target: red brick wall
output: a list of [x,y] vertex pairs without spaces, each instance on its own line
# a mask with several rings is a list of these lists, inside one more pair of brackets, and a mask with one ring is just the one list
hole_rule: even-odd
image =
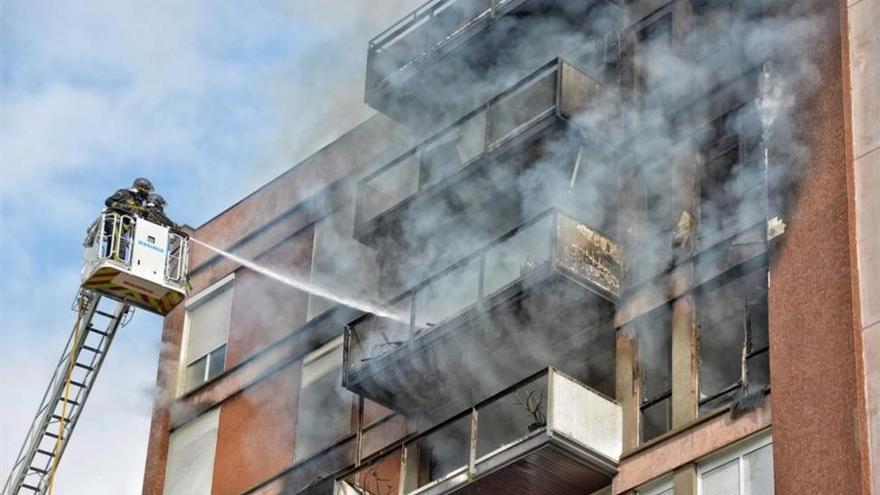
[[773,407],[774,464],[777,494],[857,494],[860,488],[860,461],[856,417],[857,400],[848,237],[845,144],[843,113],[839,11],[836,2],[815,1],[819,15],[824,21],[820,35],[813,39],[809,49],[817,58],[823,81],[815,97],[805,105],[800,123],[810,148],[809,167],[798,188],[787,230],[771,260],[770,312]]
[[221,406],[212,491],[214,495],[230,495],[237,494],[277,473],[292,462],[293,458],[295,417],[297,408],[296,396],[300,381],[300,369],[299,362],[286,367],[227,401]]

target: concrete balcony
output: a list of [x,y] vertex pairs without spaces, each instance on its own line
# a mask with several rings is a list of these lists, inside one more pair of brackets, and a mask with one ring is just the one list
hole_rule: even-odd
[[399,320],[365,315],[346,326],[343,380],[346,388],[411,417],[436,419],[483,398],[538,369],[551,365],[570,370],[589,369],[575,375],[609,395],[613,394],[614,334],[611,320],[620,286],[620,253],[616,243],[559,210],[551,209],[523,224],[394,299],[387,307],[399,315]]
[[384,493],[433,495],[499,493],[515,495],[578,495],[595,491],[609,485],[616,471],[622,446],[622,423],[621,408],[617,403],[553,368],[549,368],[426,430],[367,459],[336,477],[334,495],[355,495]]
[[560,56],[581,60],[597,73],[604,72],[607,60],[615,56],[618,23],[623,11],[614,0],[593,0],[574,3],[563,0],[430,0],[372,39],[368,47],[365,99],[373,108],[411,126],[418,127],[425,121],[441,121],[444,115],[458,115],[498,94],[510,79],[531,72],[552,58]]
[[[573,211],[575,207],[554,203],[560,197],[545,192],[553,188],[565,189],[579,168],[611,166],[606,144],[615,136],[617,100],[615,93],[565,61],[555,60],[519,82],[507,91],[360,181],[358,185],[355,235],[363,243],[373,246],[395,245],[397,250],[433,241],[453,230],[462,238],[482,235],[499,226],[509,227],[523,217],[501,218],[505,213],[527,211],[535,213],[555,204]],[[524,185],[521,177],[530,171],[557,182]],[[427,223],[424,219],[434,217],[439,221]]]

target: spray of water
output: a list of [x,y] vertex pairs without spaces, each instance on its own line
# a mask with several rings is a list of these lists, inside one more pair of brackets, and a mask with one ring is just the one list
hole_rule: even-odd
[[373,314],[379,317],[388,318],[400,321],[405,321],[404,316],[390,311],[377,303],[355,299],[324,287],[317,286],[308,281],[281,274],[271,270],[254,262],[218,248],[192,237],[191,240],[218,254],[267,277],[289,286],[358,310]]

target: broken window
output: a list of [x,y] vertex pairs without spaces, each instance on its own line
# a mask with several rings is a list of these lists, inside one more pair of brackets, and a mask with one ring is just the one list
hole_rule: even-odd
[[769,353],[767,287],[767,268],[759,268],[735,279],[702,289],[696,296],[696,304],[699,333],[699,356],[700,414],[708,413],[722,406],[739,396],[761,390],[769,384]]
[[351,433],[351,423],[354,395],[342,387],[341,369],[343,356],[342,337],[340,337],[307,355],[303,360],[301,375],[301,386],[298,398],[298,409],[296,420],[294,451],[294,460],[299,461],[310,456],[335,443]]
[[672,245],[674,226],[674,217],[671,212],[673,197],[671,166],[670,162],[662,161],[649,166],[642,167],[635,178],[638,214],[640,220],[636,243],[633,249],[635,255],[628,261],[631,283],[636,284],[666,268],[672,259]]
[[694,49],[695,58],[699,61],[710,60],[713,66],[723,65],[731,60],[734,33],[731,28],[735,26],[735,21],[733,17],[736,2],[732,0],[691,0],[691,7],[694,21],[694,25],[690,40]]
[[660,89],[672,70],[669,63],[671,55],[672,43],[672,15],[667,13],[638,32],[638,45],[639,78],[640,92],[643,106],[652,107],[662,103],[663,97]]
[[766,197],[764,164],[760,149],[760,137],[762,128],[755,105],[751,103],[737,108],[711,123],[704,136],[702,151],[702,167],[700,179],[700,236],[704,241],[713,241],[731,234],[756,222],[763,217]]
[[634,322],[637,338],[638,369],[640,381],[640,409],[641,441],[645,442],[669,430],[671,426],[671,311],[668,306],[663,306]]

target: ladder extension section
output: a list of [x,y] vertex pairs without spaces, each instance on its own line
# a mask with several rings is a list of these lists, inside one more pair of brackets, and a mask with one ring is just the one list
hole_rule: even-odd
[[3,489],[2,495],[45,494],[58,463],[65,449],[94,383],[113,338],[129,311],[130,305],[118,301],[112,312],[98,310],[102,297],[90,291],[83,291],[78,298],[78,323],[73,330],[38,409],[21,450]]

